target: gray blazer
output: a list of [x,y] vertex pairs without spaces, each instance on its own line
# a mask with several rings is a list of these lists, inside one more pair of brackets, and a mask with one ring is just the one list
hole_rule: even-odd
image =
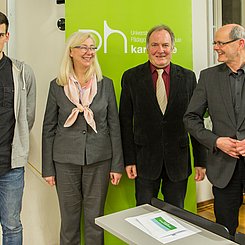
[[[245,102],[243,99],[240,111],[241,111],[237,124],[233,107],[231,91],[229,80],[229,69],[225,63],[217,66],[206,69],[201,72],[199,82],[194,93],[184,118],[184,122],[187,129],[199,142],[206,146],[209,150],[207,162],[207,176],[211,183],[219,188],[224,188],[229,182],[233,174],[236,165],[237,159],[231,157],[215,147],[217,138],[220,137],[229,137],[241,140],[245,138]],[[207,109],[213,125],[212,131],[204,128],[203,120],[203,116]]]
[[64,93],[63,87],[58,85],[55,79],[51,82],[49,92],[43,125],[42,140],[42,173],[43,177],[51,176],[55,176],[54,162],[69,163],[80,165],[84,165],[86,160],[86,164],[92,164],[100,161],[112,159],[111,172],[122,172],[124,167],[123,162],[122,150],[118,112],[113,84],[113,82],[108,78],[104,77],[101,81],[98,82],[97,93],[90,107],[94,114],[97,129],[97,133],[87,124],[82,113],[80,113],[75,123],[70,127],[66,128],[63,126],[67,118],[70,114],[75,105],[71,103]]

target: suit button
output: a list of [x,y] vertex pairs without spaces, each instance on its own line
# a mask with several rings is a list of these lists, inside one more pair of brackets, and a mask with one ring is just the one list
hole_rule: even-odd
[[85,134],[86,134],[86,130],[83,130],[82,133]]

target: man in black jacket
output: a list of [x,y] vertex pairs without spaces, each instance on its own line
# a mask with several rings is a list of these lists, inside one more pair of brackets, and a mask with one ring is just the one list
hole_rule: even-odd
[[[188,178],[191,173],[191,161],[188,134],[184,128],[183,117],[188,105],[193,92],[196,86],[196,78],[193,72],[175,64],[171,63],[172,54],[174,49],[174,35],[169,27],[163,25],[154,27],[148,32],[146,42],[149,61],[126,71],[123,75],[122,80],[122,90],[120,102],[120,118],[124,156],[127,174],[130,179],[135,179],[136,195],[137,206],[146,203],[150,203],[152,197],[157,197],[162,180],[161,192],[164,196],[165,201],[177,206],[183,208]],[[194,160],[196,168],[196,174],[195,178],[198,182],[203,179],[205,174],[206,149],[193,139],[192,143],[194,151]],[[163,83],[164,92],[161,91],[159,100],[159,83]],[[158,70],[162,70],[160,75],[158,77]]]

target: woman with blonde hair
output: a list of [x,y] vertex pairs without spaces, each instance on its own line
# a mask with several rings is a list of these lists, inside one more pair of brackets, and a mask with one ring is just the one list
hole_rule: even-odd
[[118,185],[123,171],[123,161],[118,113],[113,84],[112,80],[103,76],[96,55],[95,40],[91,33],[74,32],[67,41],[59,73],[56,79],[51,81],[44,119],[42,137],[42,174],[47,183],[52,186],[56,185],[59,202],[61,218],[60,245],[80,245],[81,215],[83,211],[84,223],[84,239],[86,245],[97,245],[104,244],[103,230],[95,224],[95,217],[103,215],[109,180],[114,185]]

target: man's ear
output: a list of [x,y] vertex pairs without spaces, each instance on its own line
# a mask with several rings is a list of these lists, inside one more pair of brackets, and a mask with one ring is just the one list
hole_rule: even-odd
[[5,42],[8,42],[9,40],[10,35],[8,31],[5,36],[6,37]]
[[245,38],[241,39],[243,48],[245,48],[245,39],[243,39]]
[[242,47],[245,48],[245,38],[244,40],[243,38],[239,40]]

